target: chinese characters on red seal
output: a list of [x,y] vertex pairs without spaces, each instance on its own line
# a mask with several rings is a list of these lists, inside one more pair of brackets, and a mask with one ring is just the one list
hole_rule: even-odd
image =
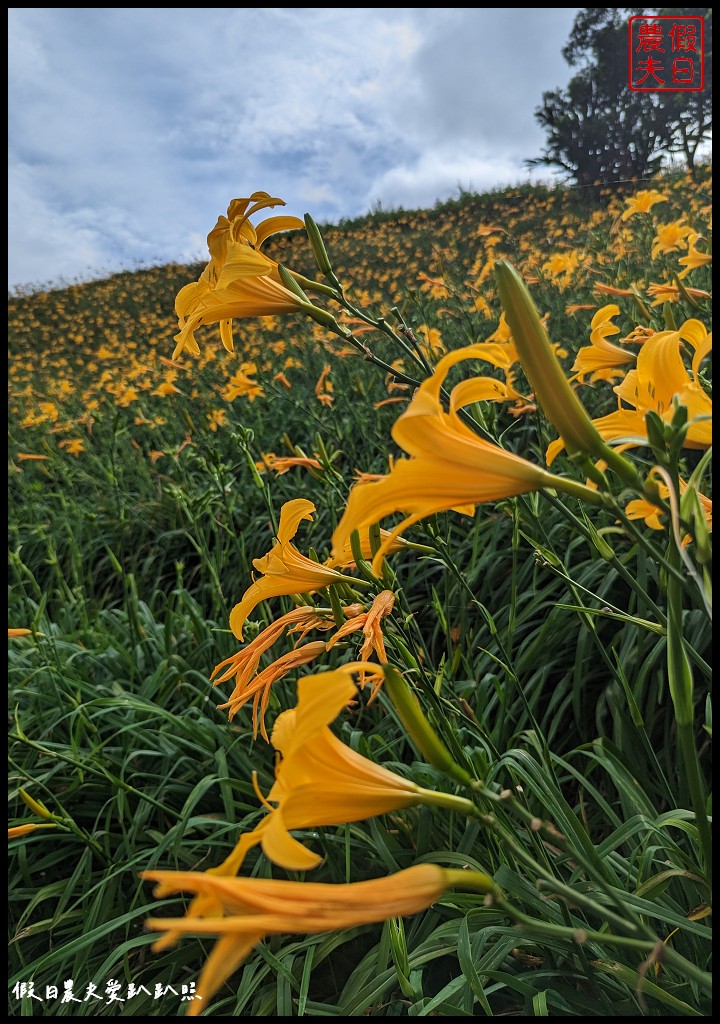
[[698,91],[704,89],[704,20],[701,16],[665,15],[636,15],[629,19],[629,49],[628,60],[629,88],[634,91]]

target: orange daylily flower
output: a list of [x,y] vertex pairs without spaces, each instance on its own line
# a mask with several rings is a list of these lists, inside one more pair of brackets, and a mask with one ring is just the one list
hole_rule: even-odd
[[401,403],[407,401],[407,396],[400,396],[398,397],[391,397],[378,401],[373,404],[373,408],[377,409],[382,408],[388,405]]
[[620,221],[625,221],[635,214],[649,212],[652,206],[660,202],[666,202],[667,198],[663,194],[656,190],[640,190],[633,196],[626,199],[625,202],[627,207],[620,217]]
[[392,430],[393,439],[411,458],[396,460],[390,473],[376,482],[359,483],[352,488],[346,509],[333,537],[333,558],[341,558],[353,530],[363,531],[392,513],[402,511],[406,517],[382,544],[373,561],[376,572],[391,542],[413,523],[438,512],[450,510],[473,516],[477,504],[558,485],[558,479],[540,467],[480,438],[459,418],[458,409],[488,396],[488,390],[502,385],[488,378],[472,378],[457,385],[452,391],[449,412],[443,411],[439,392],[450,368],[461,360],[478,356],[483,344],[450,353],[439,362],[434,374],[420,385],[407,409],[396,422]]
[[659,226],[655,235],[651,252],[651,258],[656,259],[659,254],[678,250],[687,244],[685,240],[692,232],[692,228],[681,219]]
[[8,628],[8,638],[15,638],[27,636],[32,634],[32,630],[28,628],[22,627],[17,627],[15,628]]
[[557,253],[552,256],[543,264],[542,268],[546,275],[553,279],[558,281],[559,285],[563,287],[568,284],[571,277],[579,265],[579,256],[574,250],[567,253]]
[[[507,323],[505,311],[503,311],[500,316],[499,324],[495,331],[487,337],[486,342],[496,342],[500,344],[506,343],[512,341],[512,334],[509,326]],[[518,358],[516,353],[515,359]]]
[[[241,650],[218,664],[215,668],[210,678],[217,685],[234,677],[236,681],[236,688],[245,686],[256,672],[262,656],[285,632],[300,632],[301,639],[312,629],[333,628],[335,624],[332,616],[326,617],[319,614],[314,608],[307,606],[299,606],[272,622]],[[218,678],[214,678],[221,669],[225,670]]]
[[480,872],[446,869],[433,864],[418,864],[383,878],[344,884],[313,883],[261,878],[221,878],[208,873],[152,870],[141,873],[143,878],[159,883],[154,893],[160,895],[181,891],[195,894],[190,909],[182,919],[152,918],[147,921],[148,929],[165,933],[152,947],[157,951],[173,946],[181,935],[217,936],[217,941],[202,970],[194,1000],[188,1004],[187,1016],[198,1016],[215,993],[263,938],[276,934],[313,934],[345,929],[418,913],[432,905],[451,887],[458,886],[484,892],[497,891],[490,877]]
[[[697,378],[700,364],[710,350],[712,337],[699,320],[689,319],[676,331],[659,332],[646,339],[638,354],[636,368],[628,372],[623,381],[613,389],[621,402],[625,402],[630,408],[621,407],[616,411],[592,422],[605,442],[621,441],[625,447],[644,445],[647,441],[646,414],[652,410],[668,423],[674,415],[673,398],[686,406],[690,423],[685,438],[685,448],[702,449],[709,447],[712,441],[711,434],[712,401],[699,384]],[[682,341],[688,342],[695,349],[692,361],[692,378],[685,367],[681,354]],[[548,466],[565,445],[560,437],[547,448]]]
[[265,721],[272,685],[296,669],[313,661],[327,650],[323,641],[314,641],[293,650],[283,655],[256,675],[254,679],[243,688],[237,687],[227,702],[218,705],[218,709],[228,709],[228,717],[231,721],[235,715],[249,700],[253,699],[252,719],[253,723],[253,737],[257,738],[258,730],[265,740],[269,742]]
[[255,398],[264,396],[264,390],[260,384],[241,370],[238,370],[229,380],[222,393],[222,397],[227,401],[233,401],[239,397],[246,397],[252,402]]
[[186,372],[188,368],[167,358],[163,356],[158,356],[159,361],[164,365],[172,369],[172,370]]
[[181,390],[175,386],[175,384],[168,380],[165,380],[155,389],[150,393],[154,396],[163,397],[167,397],[172,394],[184,394]]
[[712,261],[712,254],[702,252],[696,248],[696,242],[701,237],[697,232],[693,232],[688,235],[687,241],[688,243],[688,253],[679,259],[679,263],[684,269],[677,275],[680,279],[685,278],[693,269],[710,264]]
[[175,337],[176,345],[173,355],[173,360],[186,350],[195,355],[201,353],[194,335],[198,327],[216,323],[220,325],[221,340],[227,351],[233,351],[232,322],[234,318],[258,317],[301,310],[305,304],[299,296],[271,277],[275,266],[269,258],[241,243],[235,243],[222,273],[213,287],[204,279],[184,286],[177,295],[175,304],[180,330]]
[[137,388],[130,386],[117,398],[116,405],[124,408],[133,402],[138,401],[140,396]]
[[255,828],[264,853],[275,863],[284,868],[301,870],[316,867],[322,859],[291,836],[290,831],[357,821],[421,803],[427,794],[421,787],[360,755],[334,736],[329,725],[358,692],[351,676],[358,671],[377,672],[377,666],[357,661],[333,671],[301,678],[298,683],[298,702],[296,708],[278,715],[272,735],[272,744],[281,754],[274,783],[266,800],[271,813]]
[[[641,497],[629,501],[625,508],[625,514],[629,520],[643,519],[649,528],[658,531],[664,528],[661,518],[665,511],[645,498]],[[712,501],[704,495],[698,492],[697,496],[706,522],[708,532],[712,532]],[[667,499],[669,495],[668,487],[662,481],[658,481],[658,492],[662,498]],[[680,494],[685,492],[687,488],[685,481],[679,480]],[[691,543],[692,537],[688,535],[683,538],[683,546]]]
[[[264,722],[271,686],[291,671],[314,660],[347,636],[362,628],[365,638],[359,657],[364,661],[375,651],[383,664],[387,662],[380,623],[381,619],[390,614],[395,600],[394,593],[385,590],[374,599],[368,611],[356,603],[342,609],[348,620],[338,628],[332,615],[323,613],[312,607],[303,606],[294,609],[269,625],[252,641],[241,650],[216,666],[210,678],[215,686],[234,678],[235,688],[227,702],[217,706],[221,709],[229,708],[229,720],[247,703],[253,698],[252,720],[254,738],[259,733],[269,742]],[[294,649],[278,658],[258,673],[261,658],[283,633],[300,633],[300,640],[313,630],[335,631],[327,643],[316,641]],[[379,682],[371,692],[371,701],[376,696],[384,678],[379,674]]]
[[230,627],[237,638],[242,640],[242,629],[247,616],[260,602],[272,597],[311,593],[347,578],[340,573],[301,554],[291,542],[302,520],[311,520],[316,505],[305,499],[294,499],[284,504],[281,510],[277,541],[271,550],[261,558],[253,560],[253,565],[263,576],[252,584],[230,613]]
[[[352,699],[357,691],[352,679],[354,673],[375,670],[376,666],[361,662],[347,664],[334,671],[301,678],[298,683],[298,702],[297,707],[278,716],[272,736],[272,744],[283,755],[276,768],[276,779],[267,799],[258,794],[270,813],[252,830],[241,835],[234,849],[220,866],[208,870],[207,875],[221,878],[236,875],[250,849],[260,844],[267,857],[288,870],[303,870],[315,867],[322,860],[290,835],[293,830],[348,823],[425,802],[437,803],[437,794],[426,790],[363,757],[335,738],[328,725]],[[188,918],[206,915],[207,910],[202,897],[197,895],[188,909]],[[156,895],[167,895],[174,888],[155,875],[161,882]],[[171,945],[180,934],[182,927],[168,932],[165,943]]]
[[[297,662],[277,660],[263,672],[258,673],[259,664],[262,657],[284,632],[291,633],[299,632],[302,640],[309,631],[316,629],[326,631],[335,628],[335,622],[332,616],[324,616],[309,606],[302,606],[293,609],[270,624],[247,645],[215,667],[210,677],[215,686],[234,678],[235,687],[228,702],[220,707],[230,707],[229,719],[250,699],[254,697],[253,712],[253,730],[256,737],[259,728],[264,738],[269,742],[264,724],[264,717],[271,685],[293,668],[299,666]],[[313,655],[299,663],[306,663],[326,649],[322,644]],[[352,606],[353,613],[357,610]]]
[[609,335],[620,333],[620,329],[612,323],[612,318],[621,312],[617,305],[612,304],[603,307],[594,314],[591,323],[590,346],[585,346],[579,350],[572,368],[575,373],[572,379],[584,382],[586,376],[590,373],[590,381],[605,380],[610,381],[617,377],[623,377],[626,371],[622,367],[635,364],[636,358],[635,354],[606,340]]
[[241,242],[257,250],[261,249],[267,238],[281,231],[304,228],[304,222],[298,218],[284,215],[270,217],[256,226],[251,223],[250,218],[260,210],[285,205],[284,201],[265,192],[255,192],[251,197],[232,200],[227,209],[227,217],[219,217],[215,227],[209,234],[207,239],[211,260],[204,273],[209,281],[219,277],[227,258],[228,251],[234,242]]
[[81,438],[77,438],[73,439],[67,439],[58,442],[59,446],[64,449],[67,453],[77,457],[85,450],[85,441]]
[[206,415],[208,426],[211,431],[216,432],[221,427],[225,425],[227,416],[227,410],[223,409],[212,409]]
[[596,304],[568,304],[565,308],[565,312],[567,316],[572,316],[579,312],[583,312],[589,310],[596,309]]
[[47,461],[49,457],[47,455],[26,453],[18,453],[16,457],[18,462],[25,461]]
[[249,217],[261,209],[285,204],[263,192],[258,192],[246,199],[236,199],[229,204],[227,217],[220,217],[215,227],[208,236],[208,247],[211,259],[197,282],[184,286],[177,295],[175,305],[180,331],[175,337],[176,345],[173,360],[186,350],[195,355],[201,352],[194,335],[199,326],[219,323],[221,341],[227,351],[233,351],[232,319],[274,315],[301,310],[334,323],[334,318],[314,306],[283,284],[277,264],[259,250],[270,234],[305,226],[298,218],[283,216],[270,218],[255,227],[250,223]]
[[249,850],[260,843],[267,858],[290,871],[315,868],[323,859],[291,836],[290,831],[348,823],[422,803],[429,795],[423,788],[360,755],[335,737],[328,726],[358,693],[352,678],[355,673],[377,673],[379,667],[368,662],[352,662],[334,670],[300,678],[297,684],[298,702],[296,708],[279,714],[271,735],[271,744],[282,756],[276,767],[275,781],[266,799],[260,796],[269,812],[254,829],[241,835],[234,850],[214,872],[223,875],[236,874]]
[[421,281],[421,291],[429,291],[433,299],[449,298],[450,291],[442,278],[432,278],[423,272],[419,272],[418,277]]

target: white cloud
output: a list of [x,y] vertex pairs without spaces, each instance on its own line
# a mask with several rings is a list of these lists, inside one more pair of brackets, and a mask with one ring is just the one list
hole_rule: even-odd
[[406,209],[432,206],[436,200],[442,201],[458,196],[460,190],[474,192],[490,191],[495,188],[513,186],[530,179],[529,172],[510,157],[490,152],[484,155],[476,150],[453,146],[442,150],[422,153],[415,159],[393,166],[372,183],[365,197],[365,205],[370,207],[379,201],[387,209],[402,207]]
[[[286,199],[288,212],[327,221],[364,214],[376,199],[408,208],[449,196],[458,185],[480,189],[523,178],[522,159],[537,154],[542,138],[532,119],[543,88],[563,84],[569,75],[560,54],[576,9],[516,10],[448,8],[51,9],[13,8],[9,10],[9,284],[13,285],[92,276],[144,262],[195,259],[204,252],[207,233],[232,199],[262,188]],[[504,53],[510,39],[518,62],[511,73]]]

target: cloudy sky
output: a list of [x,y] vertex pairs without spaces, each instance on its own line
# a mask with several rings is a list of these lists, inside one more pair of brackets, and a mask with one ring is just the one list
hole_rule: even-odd
[[323,9],[316,8],[182,9],[9,8],[9,287],[66,283],[145,265],[206,258],[205,237],[230,200],[262,189],[286,200],[288,213],[327,222],[363,214],[378,206],[416,208],[458,195],[458,188],[480,191],[530,179],[522,161],[540,154],[545,136],[532,115],[545,90],[564,86],[572,73],[560,56],[578,9],[391,8]]

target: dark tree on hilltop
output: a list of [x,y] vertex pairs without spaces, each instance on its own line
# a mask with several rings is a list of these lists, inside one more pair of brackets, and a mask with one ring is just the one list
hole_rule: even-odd
[[[563,169],[577,184],[609,183],[648,176],[657,171],[669,153],[682,153],[690,170],[694,171],[696,150],[711,133],[711,12],[707,9],[671,9],[591,8],[582,10],[576,17],[570,37],[562,52],[567,64],[578,69],[566,88],[544,93],[542,105],[535,110],[535,118],[547,131],[548,141],[542,156],[528,161],[527,166],[545,165]],[[633,14],[699,15],[705,17],[705,89],[693,92],[641,92],[630,90],[628,83],[628,21]]]

